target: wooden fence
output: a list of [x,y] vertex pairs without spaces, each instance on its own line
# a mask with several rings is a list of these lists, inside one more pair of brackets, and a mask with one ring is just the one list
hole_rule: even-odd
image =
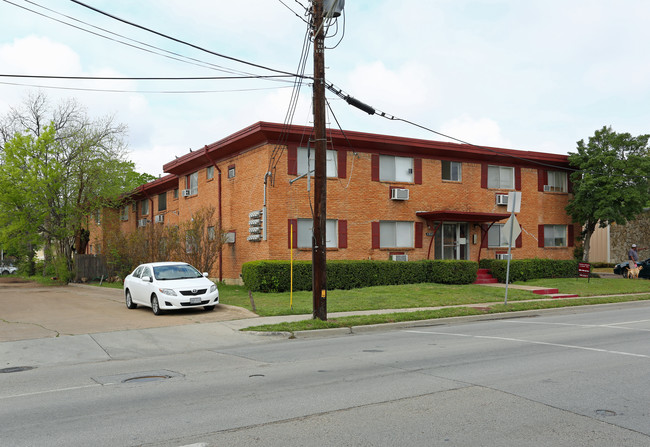
[[75,266],[75,282],[81,282],[85,277],[85,280],[89,281],[102,278],[106,279],[109,275],[109,271],[104,255],[80,254],[76,254],[74,258]]

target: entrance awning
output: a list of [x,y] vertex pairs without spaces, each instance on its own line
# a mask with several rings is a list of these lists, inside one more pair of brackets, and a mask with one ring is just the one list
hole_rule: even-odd
[[494,222],[510,218],[510,213],[492,213],[474,212],[452,211],[419,211],[415,213],[417,216],[429,221],[449,221],[462,222],[481,223]]
[[[431,251],[435,235],[443,222],[465,222],[477,224],[491,224],[488,226],[481,225],[481,230],[482,238],[486,238],[488,230],[495,222],[510,218],[510,213],[495,213],[473,212],[455,211],[443,210],[441,211],[420,211],[416,212],[417,216],[424,219],[429,222],[439,222],[437,227],[434,230],[430,241],[427,255],[427,259],[430,259]],[[480,245],[478,257],[480,259],[483,244]]]

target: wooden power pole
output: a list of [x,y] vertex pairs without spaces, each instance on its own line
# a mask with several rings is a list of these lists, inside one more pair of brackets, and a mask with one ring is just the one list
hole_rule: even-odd
[[323,9],[323,0],[313,0],[313,8],[314,56],[313,109],[315,147],[314,180],[314,198],[312,254],[313,319],[327,320],[326,237],[326,152],[325,87],[325,79]]

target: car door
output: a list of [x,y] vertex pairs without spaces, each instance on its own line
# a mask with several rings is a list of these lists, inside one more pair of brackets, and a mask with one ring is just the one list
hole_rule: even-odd
[[132,299],[134,303],[149,305],[150,303],[149,297],[150,297],[149,287],[150,285],[149,281],[145,281],[141,278],[150,277],[152,272],[148,266],[142,266],[140,271],[133,275],[131,286]]

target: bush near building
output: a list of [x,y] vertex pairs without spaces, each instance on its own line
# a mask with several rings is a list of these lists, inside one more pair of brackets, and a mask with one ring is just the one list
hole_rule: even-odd
[[[401,262],[389,261],[345,260],[327,261],[327,289],[349,289],[382,285],[393,285],[422,283],[469,284],[475,281],[478,268],[477,262],[460,260],[436,260]],[[249,290],[259,292],[284,292],[291,289],[291,263],[287,261],[262,260],[245,263],[242,267],[242,279]],[[295,261],[293,265],[293,290],[312,290],[312,267],[310,261]]]
[[[543,278],[563,278],[576,277],[578,273],[578,260],[559,260],[534,258],[533,259],[511,260],[510,265],[509,282],[522,281]],[[489,269],[493,277],[504,284],[506,280],[507,264],[507,260],[486,259],[482,259],[479,264],[481,268]]]

